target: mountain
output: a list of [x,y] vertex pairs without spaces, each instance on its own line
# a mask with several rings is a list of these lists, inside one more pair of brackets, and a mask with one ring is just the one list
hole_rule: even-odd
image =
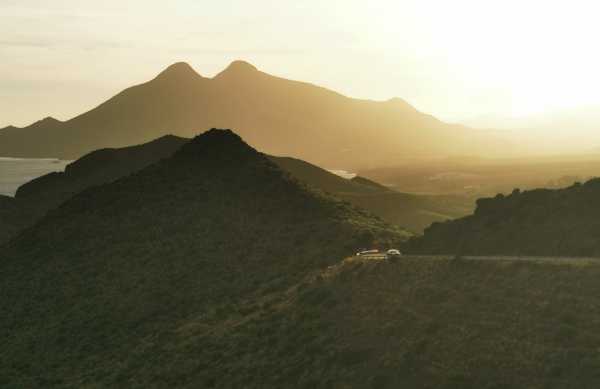
[[[36,222],[47,212],[55,208],[76,194],[88,188],[111,182],[136,172],[171,155],[190,139],[167,135],[144,144],[116,149],[103,149],[94,151],[67,165],[65,172],[50,173],[35,179],[23,185],[18,189],[14,199],[7,197],[0,203],[1,220],[0,244]],[[460,202],[451,200],[446,196],[421,196],[404,194],[393,191],[380,184],[359,176],[349,179],[345,179],[304,161],[287,157],[269,157],[274,163],[297,179],[315,188],[352,203],[372,212],[386,221],[406,228],[411,231],[420,232],[434,221],[440,221],[461,216],[468,213],[468,206]]]
[[[211,130],[187,142],[171,156],[114,182],[88,188],[45,215],[35,226],[29,228],[0,248],[0,309],[3,313],[0,329],[3,345],[0,351],[0,387],[76,387],[89,386],[116,387],[181,386],[193,378],[196,387],[209,379],[204,353],[214,349],[202,347],[208,338],[190,335],[212,321],[209,339],[216,339],[231,326],[249,327],[260,315],[259,307],[284,305],[288,288],[303,282],[304,278],[363,247],[394,245],[407,237],[407,233],[341,201],[316,192],[297,181],[230,131]],[[179,366],[175,375],[162,369],[181,358],[188,360]],[[222,351],[214,350],[213,361],[224,358]],[[222,326],[221,318],[227,318],[229,324]]]
[[406,251],[423,253],[466,254],[540,255],[547,256],[591,256],[596,257],[600,255],[600,179],[592,179],[582,185],[578,184],[562,189],[539,189],[522,192],[516,189],[509,196],[499,195],[495,197],[479,199],[473,215],[443,223],[435,223],[427,229],[422,237],[416,238],[407,243]]
[[95,108],[65,122],[47,119],[25,128],[10,127],[0,130],[0,156],[76,158],[99,148],[120,147],[143,143],[169,133],[184,137],[192,137],[199,129],[215,127],[244,129],[240,134],[251,144],[271,154],[297,157],[322,166],[335,168],[366,167],[391,164],[409,155],[431,156],[480,153],[505,155],[509,150],[509,146],[486,133],[458,125],[446,124],[429,115],[421,113],[402,100],[397,98],[382,102],[349,98],[337,93],[311,84],[279,78],[260,71],[244,61],[235,61],[214,78],[201,77],[187,63],[177,63],[169,67],[151,81],[127,89]]

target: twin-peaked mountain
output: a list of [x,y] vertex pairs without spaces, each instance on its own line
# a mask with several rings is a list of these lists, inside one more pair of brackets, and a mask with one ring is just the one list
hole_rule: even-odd
[[494,150],[506,152],[506,148],[499,148],[499,143],[483,132],[456,125],[449,125],[418,111],[399,98],[381,102],[349,98],[327,89],[306,83],[271,76],[242,61],[236,61],[215,77],[207,78],[197,74],[187,63],[177,63],[169,67],[151,81],[127,89],[95,108],[65,122],[47,118],[24,128],[8,127],[0,131],[0,155],[20,157],[55,157],[65,159],[74,159],[99,148],[128,146],[147,142],[169,133],[190,138],[199,130],[212,127],[240,129],[240,134],[252,145],[269,154],[294,156],[326,167],[360,167],[394,163],[408,156],[432,156],[464,154],[490,153]]

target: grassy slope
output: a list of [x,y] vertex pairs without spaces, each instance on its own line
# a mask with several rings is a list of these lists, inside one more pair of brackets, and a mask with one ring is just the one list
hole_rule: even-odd
[[444,260],[404,260],[396,264],[352,259],[308,279],[282,293],[268,294],[237,307],[213,312],[179,328],[162,348],[148,347],[148,355],[159,355],[163,349],[186,349],[189,353],[166,358],[165,365],[153,371],[146,362],[133,371],[141,386],[159,383],[184,387],[247,388],[444,388],[449,389],[490,388],[596,388],[600,383],[597,327],[600,323],[600,308],[596,302],[600,287],[597,282],[600,272],[600,264],[565,264],[498,262],[460,262]]
[[[404,259],[396,264],[352,258],[322,271],[316,271],[282,288],[262,287],[240,299],[209,304],[201,311],[182,319],[171,314],[167,331],[157,331],[156,321],[148,331],[137,330],[135,339],[122,340],[126,349],[109,361],[87,359],[85,376],[75,376],[63,366],[60,371],[64,386],[80,387],[285,388],[441,388],[445,389],[494,388],[597,388],[600,383],[597,327],[600,323],[600,307],[596,302],[599,292],[600,263],[540,263]],[[63,335],[63,346],[69,346],[69,338],[82,335],[68,332]],[[85,343],[79,346],[88,353],[95,345]]]
[[[137,370],[144,367],[167,379],[171,374],[161,370],[171,361],[192,358],[198,351],[199,340],[189,337],[185,346],[170,348],[170,339],[199,318],[230,314],[232,310],[247,310],[245,301],[258,301],[263,294],[284,290],[310,272],[332,263],[363,245],[370,245],[374,240],[396,242],[407,237],[405,232],[392,228],[380,220],[343,202],[315,193],[297,182],[230,132],[213,130],[191,141],[172,157],[113,183],[91,188],[75,196],[4,247],[0,253],[0,309],[6,316],[0,323],[0,338],[4,340],[0,353],[0,386],[37,387],[135,386],[138,381],[153,382],[155,375],[137,374]],[[167,386],[161,377],[156,377],[156,385]],[[186,379],[178,374],[174,380]]]

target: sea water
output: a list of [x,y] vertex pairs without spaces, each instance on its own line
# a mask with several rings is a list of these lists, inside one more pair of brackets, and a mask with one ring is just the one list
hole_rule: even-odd
[[66,165],[72,162],[56,159],[34,159],[6,158],[0,157],[0,195],[14,196],[19,186],[33,179],[51,172],[57,172],[64,171]]

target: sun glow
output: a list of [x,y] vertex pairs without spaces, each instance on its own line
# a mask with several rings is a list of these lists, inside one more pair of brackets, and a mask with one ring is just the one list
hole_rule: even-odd
[[[474,1],[460,0],[451,2],[433,1],[424,1],[405,3],[389,2],[389,9],[381,8],[375,12],[383,23],[375,23],[389,38],[384,44],[398,50],[406,49],[405,40],[416,41],[415,50],[423,59],[438,59],[441,67],[446,67],[447,76],[478,92],[491,91],[492,99],[511,101],[511,111],[516,115],[547,111],[557,108],[566,108],[600,102],[600,51],[595,49],[597,39],[600,35],[600,26],[597,22],[597,17],[600,13],[600,4],[593,1]],[[413,31],[409,37],[405,35],[408,30]]]

